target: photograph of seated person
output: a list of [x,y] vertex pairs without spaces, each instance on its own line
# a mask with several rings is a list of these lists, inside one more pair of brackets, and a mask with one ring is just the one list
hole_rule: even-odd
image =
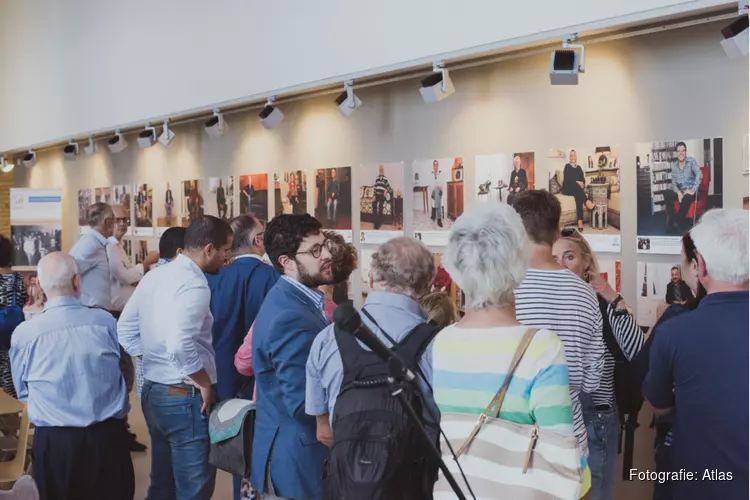
[[685,304],[688,300],[694,298],[690,288],[686,282],[682,278],[680,266],[675,266],[671,268],[671,279],[666,288],[665,302],[670,305],[675,304]]
[[436,273],[431,283],[430,292],[439,292],[450,293],[450,289],[452,284],[452,280],[450,275],[442,264],[442,254],[434,254],[436,269]]
[[526,171],[521,166],[521,157],[516,155],[513,159],[513,169],[510,176],[507,200],[508,204],[512,205],[518,193],[526,191],[528,184]]
[[578,230],[583,233],[583,206],[590,211],[596,206],[589,198],[585,191],[585,177],[582,168],[577,163],[577,155],[575,150],[571,150],[569,156],[569,162],[565,165],[563,177],[562,194],[574,197],[576,202],[576,210]]
[[[687,215],[691,205],[695,199],[703,177],[699,164],[694,157],[687,157],[687,147],[685,142],[678,142],[676,147],[677,159],[672,166],[672,187],[664,192],[665,207],[667,212],[667,230],[683,231],[692,226],[692,220],[688,220]],[[675,202],[679,202],[679,211],[675,207]]]

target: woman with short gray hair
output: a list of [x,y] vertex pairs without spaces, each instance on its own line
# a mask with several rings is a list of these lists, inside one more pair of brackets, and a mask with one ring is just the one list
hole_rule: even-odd
[[[451,414],[479,415],[483,413],[505,381],[515,352],[528,332],[532,340],[511,378],[508,390],[499,412],[500,419],[520,424],[533,424],[573,437],[573,416],[563,344],[553,332],[543,329],[531,333],[515,319],[514,292],[524,278],[529,264],[527,235],[520,217],[508,204],[490,203],[476,206],[459,217],[453,226],[443,260],[445,267],[466,296],[465,316],[459,322],[444,329],[437,337],[433,349],[435,399],[441,411],[444,425],[450,428]],[[484,476],[473,461],[463,462],[464,470],[477,498],[499,498],[507,496],[495,481],[477,479]],[[508,468],[508,474],[517,475],[519,489],[526,486],[521,465]],[[456,435],[450,438],[462,444],[469,436]],[[440,481],[435,492],[441,492],[446,482]]]

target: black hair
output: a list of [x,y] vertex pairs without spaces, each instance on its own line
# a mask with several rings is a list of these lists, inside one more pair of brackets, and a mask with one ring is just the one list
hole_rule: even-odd
[[185,243],[185,237],[186,229],[182,227],[169,227],[162,235],[159,241],[159,250],[160,258],[168,260],[171,260],[175,258],[179,249],[184,249]]
[[[698,253],[693,240],[689,232],[683,235],[682,242],[682,248],[687,262],[697,261],[697,257]],[[703,285],[699,281],[698,286],[698,290],[696,296],[689,298],[685,303],[685,307],[691,310],[696,309],[701,301],[707,294],[707,292]]]
[[185,242],[184,250],[194,250],[201,249],[210,244],[217,248],[226,244],[229,240],[232,234],[232,230],[228,223],[216,217],[208,215],[203,215],[192,221],[188,227],[185,234]]
[[527,233],[534,243],[553,245],[559,233],[559,225],[561,214],[561,205],[556,196],[545,190],[527,190],[517,195],[512,206],[521,217]]
[[14,254],[14,248],[13,244],[10,239],[9,239],[3,235],[0,235],[0,268],[7,268],[12,266]]
[[233,233],[233,239],[231,249],[232,254],[235,255],[241,251],[250,249],[253,245],[253,239],[256,234],[256,229],[258,218],[251,214],[241,215],[234,218],[229,223]]
[[687,147],[685,142],[684,142],[681,141],[676,143],[675,149],[679,148],[681,145],[686,151],[687,149]]
[[680,271],[680,266],[674,266],[670,269],[673,271],[673,270],[677,270]]
[[272,219],[266,228],[264,236],[264,245],[269,258],[276,269],[283,273],[283,266],[278,262],[281,256],[295,257],[304,238],[308,236],[320,234],[322,226],[320,222],[309,214],[283,214]]

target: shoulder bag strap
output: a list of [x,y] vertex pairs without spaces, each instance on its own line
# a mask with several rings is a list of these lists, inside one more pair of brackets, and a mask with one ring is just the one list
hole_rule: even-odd
[[16,307],[17,304],[16,299],[17,291],[18,279],[19,275],[18,273],[14,273],[14,283],[12,297],[12,307]]
[[509,371],[504,382],[476,423],[471,433],[455,455],[460,456],[468,449],[478,433],[481,427],[486,421],[494,406],[495,409],[494,418],[498,417],[505,395],[515,372],[522,358],[538,329],[534,328],[530,328],[525,333],[520,342],[512,359]]

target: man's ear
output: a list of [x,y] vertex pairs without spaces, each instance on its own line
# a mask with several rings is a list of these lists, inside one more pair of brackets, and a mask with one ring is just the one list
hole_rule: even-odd
[[707,271],[705,262],[701,254],[697,254],[696,258],[697,262],[697,267],[698,277],[699,279],[704,278],[707,276]]
[[291,269],[291,266],[294,266],[294,261],[289,256],[285,255],[280,255],[277,260],[279,264],[282,268],[286,270]]
[[176,251],[176,255],[181,255],[183,253],[183,249],[182,248],[178,248]]

